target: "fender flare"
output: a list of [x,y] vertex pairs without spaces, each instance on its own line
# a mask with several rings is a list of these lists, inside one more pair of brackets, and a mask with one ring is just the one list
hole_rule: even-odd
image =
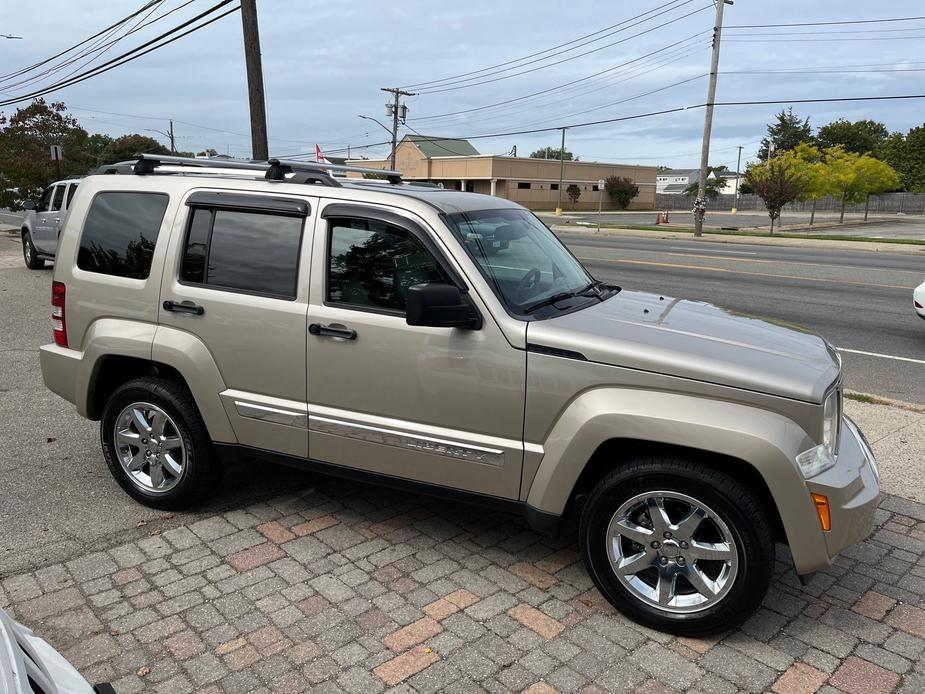
[[818,529],[818,521],[805,482],[796,465],[795,456],[815,444],[804,430],[789,418],[768,410],[732,402],[658,391],[626,388],[599,388],[582,393],[564,410],[549,432],[543,446],[544,453],[525,499],[529,506],[548,513],[562,514],[587,463],[602,444],[610,440],[624,438],[696,449],[738,460],[753,467],[761,475],[773,497],[796,562],[803,556],[825,556],[825,540],[820,532],[807,532],[806,528]]

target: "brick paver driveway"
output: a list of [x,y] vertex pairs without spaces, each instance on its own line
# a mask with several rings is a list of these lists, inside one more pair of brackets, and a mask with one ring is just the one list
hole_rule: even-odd
[[925,691],[925,505],[885,496],[871,540],[849,551],[808,587],[800,586],[782,550],[775,582],[761,610],[738,631],[710,641],[676,638],[636,626],[613,612],[593,587],[575,551],[574,527],[552,542],[525,529],[516,517],[339,481],[324,481],[306,492],[160,532],[151,522],[147,538],[1,581],[0,604],[53,643],[92,681],[111,680],[120,694],[139,691],[191,692],[407,691],[567,691],[844,692],[866,694]]

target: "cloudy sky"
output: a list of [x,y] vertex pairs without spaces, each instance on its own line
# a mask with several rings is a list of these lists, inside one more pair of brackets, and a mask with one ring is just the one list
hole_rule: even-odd
[[[383,86],[410,86],[408,127],[429,136],[464,137],[572,125],[701,104],[705,101],[713,9],[712,0],[571,0],[434,2],[430,0],[372,1],[258,0],[271,155],[310,153],[318,142],[326,152],[346,149],[375,158],[387,154],[387,133],[358,114],[385,120]],[[717,102],[888,95],[921,93],[925,66],[925,20],[824,26],[746,28],[741,26],[925,16],[921,0],[901,0],[880,4],[850,0],[739,0],[726,8]],[[65,88],[45,98],[63,101],[88,131],[118,135],[135,131],[158,137],[173,117],[178,149],[197,150],[209,147],[234,155],[249,156],[248,113],[240,18],[235,12],[201,30],[105,74]],[[16,77],[8,75],[50,57],[140,9],[147,0],[46,0],[40,3],[7,0],[0,5],[0,33],[23,37],[0,40],[0,99],[9,100],[114,58],[214,6],[219,0],[163,0],[104,38],[96,50],[56,71],[49,70],[74,53]],[[698,165],[703,108],[568,130],[567,147],[584,159],[683,167]],[[781,105],[717,106],[710,163],[735,166],[737,145],[744,145],[743,161],[753,156],[766,125]],[[794,111],[817,126],[840,117],[881,119],[890,130],[904,131],[925,121],[923,100],[795,104]],[[480,153],[508,153],[514,145],[522,156],[546,144],[558,146],[558,131],[472,139]],[[9,114],[17,105],[0,107]]]

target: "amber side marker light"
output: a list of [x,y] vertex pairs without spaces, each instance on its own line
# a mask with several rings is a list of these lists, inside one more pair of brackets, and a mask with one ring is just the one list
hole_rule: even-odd
[[827,532],[831,530],[831,520],[829,504],[827,497],[820,494],[812,493],[811,496],[815,505],[816,510],[822,529]]

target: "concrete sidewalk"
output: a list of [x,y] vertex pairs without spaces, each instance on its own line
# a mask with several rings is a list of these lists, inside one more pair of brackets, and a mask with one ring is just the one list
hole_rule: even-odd
[[0,604],[59,648],[90,680],[113,680],[118,692],[384,692],[672,692],[844,692],[860,694],[925,691],[925,509],[922,492],[925,414],[889,406],[848,401],[846,409],[866,431],[879,458],[886,490],[873,534],[803,588],[792,571],[786,549],[779,548],[775,580],[763,607],[740,629],[713,639],[676,638],[642,628],[615,614],[596,591],[577,555],[574,526],[553,541],[532,533],[514,516],[326,478],[288,495],[193,522],[169,514],[144,526],[145,538],[96,547],[94,552],[0,580]]

